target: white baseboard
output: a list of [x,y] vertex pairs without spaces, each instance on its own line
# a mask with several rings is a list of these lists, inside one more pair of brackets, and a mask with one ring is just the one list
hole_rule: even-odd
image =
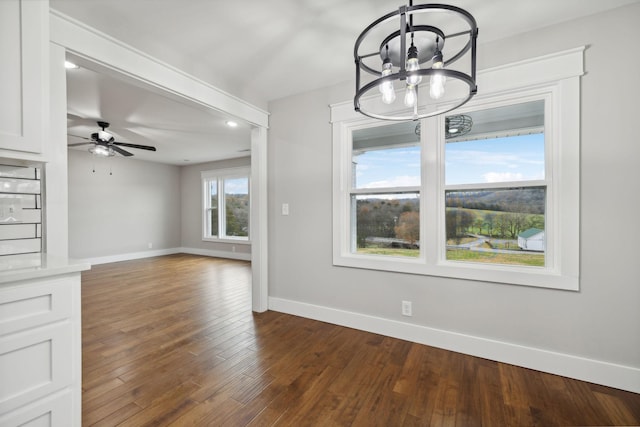
[[189,248],[181,247],[179,252],[184,253],[198,255],[208,256],[212,257],[232,259],[250,261],[251,259],[251,254],[249,253],[222,251],[204,249],[194,248]]
[[139,252],[120,254],[100,257],[90,258],[85,258],[84,261],[88,262],[93,265],[101,264],[124,261],[132,260],[179,253],[181,252],[180,248],[171,248],[167,249],[150,250]]
[[171,248],[167,249],[151,250],[140,252],[120,254],[101,257],[87,258],[83,260],[93,265],[132,260],[158,256],[182,253],[207,256],[221,258],[233,259],[251,261],[251,253],[244,253],[221,251],[208,250],[204,249],[178,247],[180,248]]
[[625,390],[640,394],[640,369],[587,358],[463,334],[407,323],[346,311],[279,298],[269,297],[269,310],[281,312],[414,342],[523,367]]

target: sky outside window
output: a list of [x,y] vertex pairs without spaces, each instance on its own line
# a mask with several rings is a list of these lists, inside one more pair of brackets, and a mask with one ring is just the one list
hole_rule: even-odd
[[445,150],[445,179],[446,185],[519,181],[544,179],[544,133],[460,142],[447,143]]
[[421,182],[420,177],[420,148],[417,146],[402,147],[367,151],[353,158],[356,163],[356,188],[379,188],[390,187],[419,186]]
[[248,194],[248,177],[242,177],[240,178],[229,178],[224,180],[225,192],[227,194]]
[[[477,183],[487,183],[544,179],[544,134],[536,134],[450,143],[446,143],[446,185]],[[420,147],[414,146],[367,151],[353,158],[356,163],[356,188],[372,188],[414,186],[420,186]]]

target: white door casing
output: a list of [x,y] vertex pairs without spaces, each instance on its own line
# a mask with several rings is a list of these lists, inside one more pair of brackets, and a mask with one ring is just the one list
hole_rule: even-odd
[[137,84],[172,98],[191,102],[199,106],[225,113],[252,124],[254,128],[251,134],[252,194],[251,212],[252,230],[252,309],[257,312],[267,311],[268,282],[267,265],[267,201],[266,188],[267,172],[266,168],[268,113],[158,60],[118,41],[54,10],[50,10],[50,37],[52,43],[62,46],[69,52],[91,62],[98,71],[107,75],[125,76]]

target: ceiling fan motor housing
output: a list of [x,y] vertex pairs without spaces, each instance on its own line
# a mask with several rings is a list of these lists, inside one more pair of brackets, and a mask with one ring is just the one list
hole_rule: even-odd
[[114,139],[113,135],[103,130],[95,133],[92,133],[91,136],[92,140],[102,143],[109,143],[114,141]]

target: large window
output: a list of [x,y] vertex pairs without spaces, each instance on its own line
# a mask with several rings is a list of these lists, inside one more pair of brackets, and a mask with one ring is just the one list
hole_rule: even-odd
[[249,241],[250,198],[249,193],[249,170],[244,168],[230,169],[202,172],[203,196],[203,239],[208,240],[216,240]]
[[[445,117],[445,184],[444,188],[445,210],[446,260],[545,267],[545,228],[546,196],[545,164],[544,99],[527,102],[492,108],[485,108]],[[465,125],[464,135],[459,136],[461,124]]]
[[[486,93],[461,108],[444,115],[411,122],[384,122],[349,114],[346,105],[331,106],[334,128],[334,265],[565,289],[578,289],[579,215],[579,80],[582,50],[575,50],[544,61],[555,62],[561,68],[573,60],[575,68],[561,78],[552,75],[544,85],[539,82],[538,64],[534,61],[486,73]],[[519,77],[525,83],[515,84]]]

